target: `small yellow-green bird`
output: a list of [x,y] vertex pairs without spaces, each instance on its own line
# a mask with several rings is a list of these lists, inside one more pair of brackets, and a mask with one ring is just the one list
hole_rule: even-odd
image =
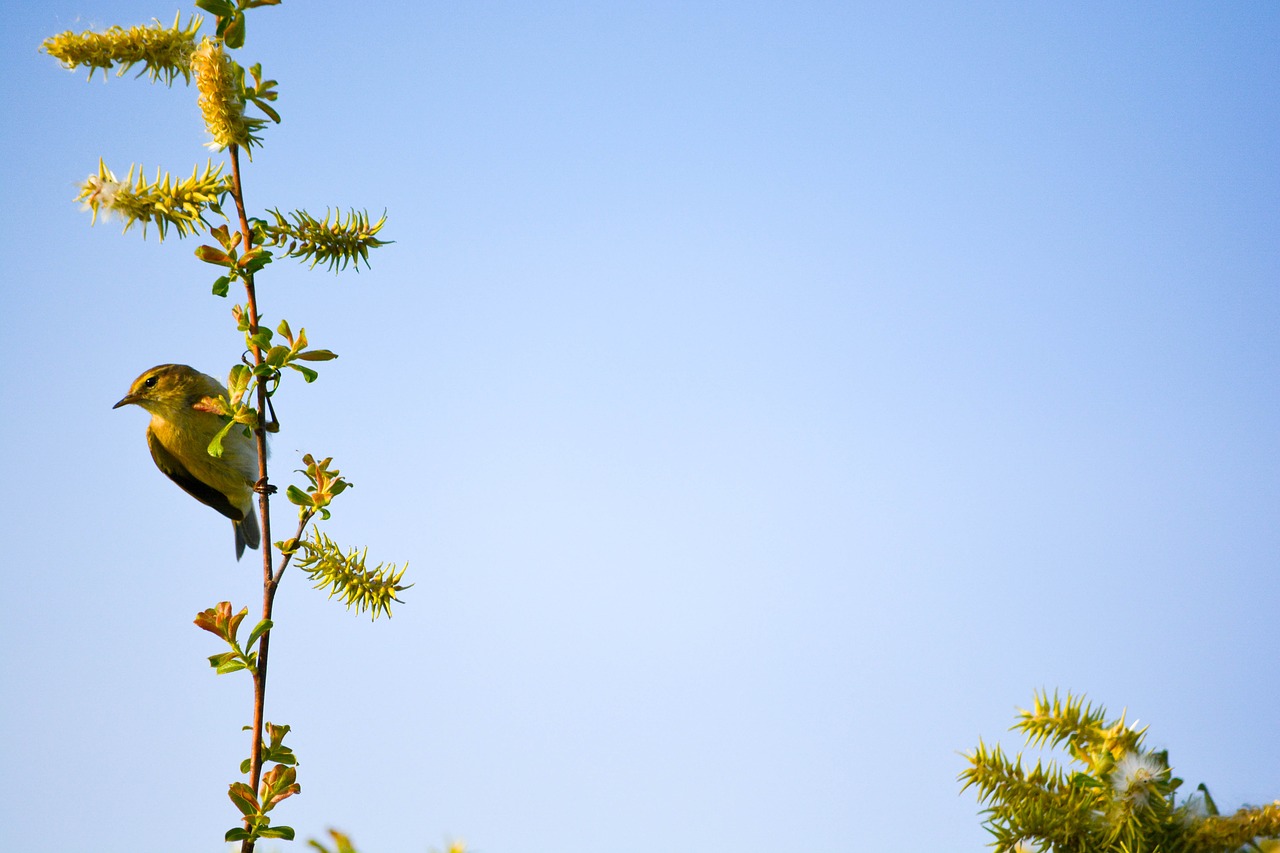
[[217,380],[186,365],[164,364],[149,369],[133,382],[127,394],[113,408],[135,403],[153,415],[145,432],[153,460],[160,470],[190,495],[233,520],[237,560],[241,557],[246,546],[257,549],[260,543],[260,531],[253,503],[253,485],[258,478],[258,463],[255,443],[238,428],[232,428],[222,441],[223,454],[216,458],[208,454],[209,444],[226,423],[213,401],[227,391]]

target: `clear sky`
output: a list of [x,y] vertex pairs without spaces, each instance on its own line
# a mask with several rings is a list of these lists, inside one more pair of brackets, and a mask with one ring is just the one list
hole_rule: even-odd
[[[386,207],[390,240],[369,271],[334,276],[278,261],[261,278],[262,309],[341,354],[314,386],[289,385],[277,397],[276,482],[307,452],[332,456],[354,483],[326,531],[378,560],[409,561],[413,586],[389,623],[351,616],[291,572],[277,601],[268,718],[293,725],[303,793],[276,812],[306,838],[338,825],[368,853],[428,850],[460,837],[481,853],[695,851],[980,851],[987,841],[972,794],[957,794],[962,750],[1002,734],[1036,688],[1074,690],[1142,722],[1190,785],[1204,781],[1224,808],[1280,798],[1280,292],[1280,7],[1273,3],[287,2],[252,14],[243,58],[280,81],[282,123],[245,174],[250,207]],[[72,198],[100,156],[120,175],[135,161],[185,174],[209,154],[192,91],[126,78],[88,84],[36,51],[43,37],[68,29],[171,20],[178,7],[128,0],[4,2],[0,324],[6,485],[0,803],[5,848],[30,853],[217,850],[235,815],[224,791],[247,747],[248,680],[214,676],[204,660],[219,647],[190,620],[218,600],[258,601],[257,567],[233,562],[230,524],[173,487],[150,463],[138,409],[110,410],[142,369],[176,360],[222,376],[242,351],[228,311],[187,243],[89,223]]]

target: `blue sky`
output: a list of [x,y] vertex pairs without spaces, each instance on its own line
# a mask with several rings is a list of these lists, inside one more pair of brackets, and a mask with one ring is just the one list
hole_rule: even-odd
[[[280,81],[283,121],[246,169],[249,206],[387,208],[389,238],[369,271],[332,276],[280,261],[261,278],[262,308],[340,354],[314,386],[289,385],[277,397],[276,482],[307,452],[332,456],[354,483],[326,532],[380,560],[409,561],[414,586],[389,623],[351,617],[291,572],[277,601],[268,718],[293,725],[303,793],[278,811],[304,838],[338,825],[366,851],[423,851],[461,837],[479,851],[803,850],[981,850],[986,842],[972,795],[957,793],[962,750],[1000,737],[1036,688],[1074,690],[1141,721],[1191,785],[1204,781],[1224,808],[1280,797],[1280,680],[1274,615],[1280,610],[1280,343],[1280,11],[1272,4],[588,3],[288,3],[252,14],[244,57]],[[135,161],[183,174],[208,157],[193,93],[125,78],[87,84],[35,50],[42,38],[66,29],[171,20],[176,9],[123,0],[74,5],[5,3],[3,163],[3,335],[8,548],[0,818],[15,851],[216,850],[234,815],[223,791],[246,749],[247,683],[211,675],[203,659],[218,649],[190,620],[218,600],[257,601],[255,568],[233,563],[229,525],[167,483],[147,458],[141,412],[110,408],[145,367],[176,360],[222,376],[241,351],[228,311],[188,244],[89,223],[71,199],[100,156],[121,175]]]

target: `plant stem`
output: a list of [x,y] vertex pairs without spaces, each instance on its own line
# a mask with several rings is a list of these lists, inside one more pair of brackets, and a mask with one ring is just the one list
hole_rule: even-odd
[[[259,499],[261,530],[261,548],[263,560],[263,593],[262,620],[271,619],[278,579],[273,577],[266,440],[264,417],[267,410],[267,393],[265,385],[260,379],[256,382],[258,421],[255,431],[260,479],[255,486]],[[257,668],[253,675],[254,705],[250,767],[250,786],[254,792],[258,791],[262,768],[262,747],[270,629],[262,634],[259,643]],[[252,239],[243,196],[238,146],[230,145],[229,151],[232,168],[233,195],[238,215],[244,253],[252,249]],[[259,320],[253,276],[250,272],[245,278],[250,338],[257,334]],[[255,366],[263,365],[264,358],[260,346],[250,340]],[[255,843],[250,839],[242,842],[241,853],[252,853]]]

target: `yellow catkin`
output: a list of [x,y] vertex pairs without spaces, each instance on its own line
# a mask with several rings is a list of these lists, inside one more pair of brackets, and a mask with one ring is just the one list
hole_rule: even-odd
[[189,80],[190,57],[194,48],[194,36],[201,23],[201,16],[193,16],[185,28],[180,26],[180,15],[175,17],[172,27],[165,28],[157,21],[151,26],[137,26],[125,29],[116,25],[101,33],[89,31],[78,33],[68,31],[45,40],[41,48],[69,69],[88,65],[91,79],[95,70],[101,69],[105,78],[107,70],[119,65],[118,75],[141,63],[150,78],[170,84],[180,74]]
[[245,103],[238,68],[226,54],[221,43],[205,38],[192,54],[191,69],[195,75],[199,98],[198,102],[208,131],[212,137],[209,147],[222,151],[232,145],[247,147],[259,140],[253,133],[262,121],[246,118],[244,111]]

